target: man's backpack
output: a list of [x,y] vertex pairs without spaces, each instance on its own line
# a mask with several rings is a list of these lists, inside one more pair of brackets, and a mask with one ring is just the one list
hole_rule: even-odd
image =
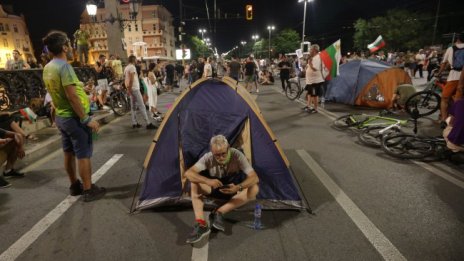
[[454,45],[453,48],[453,58],[452,69],[456,71],[460,71],[463,69],[464,63],[464,48],[458,48],[458,47]]

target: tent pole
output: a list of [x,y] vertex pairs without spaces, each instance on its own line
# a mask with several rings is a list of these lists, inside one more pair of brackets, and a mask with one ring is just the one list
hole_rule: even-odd
[[130,210],[129,214],[131,214],[135,212],[134,206],[135,202],[135,200],[138,190],[141,180],[143,172],[145,168],[142,168],[141,173],[140,173],[138,182],[134,194],[130,208]]
[[305,202],[305,204],[307,207],[307,212],[312,215],[315,215],[311,208],[308,200],[303,192],[302,188],[298,180],[294,174],[293,174],[294,172],[291,166],[289,166],[290,172],[291,170],[291,174],[293,178],[293,179],[297,185],[300,193],[302,196]]

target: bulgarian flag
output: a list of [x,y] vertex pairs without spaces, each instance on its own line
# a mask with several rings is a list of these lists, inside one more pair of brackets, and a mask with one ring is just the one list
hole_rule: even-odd
[[384,47],[386,44],[381,35],[379,35],[375,41],[367,46],[371,53],[375,52],[380,49]]
[[31,123],[34,121],[35,122],[37,118],[37,114],[31,109],[28,107],[27,107],[19,110],[20,114],[27,120]]
[[339,39],[331,45],[324,50],[319,53],[320,57],[324,67],[324,71],[323,75],[326,75],[325,80],[329,80],[339,75],[339,65],[341,57],[341,43],[340,39]]

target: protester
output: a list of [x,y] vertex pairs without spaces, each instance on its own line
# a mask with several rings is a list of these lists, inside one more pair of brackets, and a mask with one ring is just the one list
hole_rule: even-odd
[[206,60],[205,65],[204,63],[203,73],[202,77],[205,78],[209,78],[213,77],[213,71],[211,63],[211,59],[209,56]]
[[110,55],[110,64],[112,71],[114,74],[114,80],[122,80],[124,75],[123,72],[122,63],[119,57],[120,56]]
[[140,84],[139,77],[135,68],[136,58],[134,55],[130,55],[128,60],[128,64],[124,70],[125,80],[125,84],[128,91],[128,95],[130,96],[131,110],[132,128],[140,128],[141,126],[137,121],[136,117],[137,107],[139,112],[141,113],[146,122],[146,129],[154,129],[157,127],[151,123],[147,115],[142,95],[140,91]]
[[109,79],[113,78],[112,77],[112,74],[111,69],[105,61],[106,60],[106,56],[102,54],[100,54],[98,60],[95,64],[95,69],[97,73],[97,86],[96,91],[97,89],[98,95],[99,107],[105,109],[109,109],[111,108],[106,105],[107,101],[107,95],[110,90],[109,83]]
[[282,54],[280,62],[278,63],[278,67],[280,70],[280,76],[282,87],[283,92],[285,92],[286,88],[289,84],[290,73],[291,65],[287,60],[287,58],[286,56]]
[[152,116],[154,120],[158,121],[162,121],[161,113],[157,110],[157,101],[158,97],[157,92],[158,88],[157,87],[158,83],[154,71],[156,67],[156,64],[150,62],[148,72],[147,82],[148,92],[147,90],[148,96],[149,109],[152,113]]
[[389,109],[393,109],[394,110],[398,109],[400,110],[404,110],[407,101],[412,95],[416,93],[416,90],[414,86],[410,84],[400,84],[402,85],[398,85],[393,95],[391,103],[389,107]]
[[29,64],[24,61],[21,56],[21,53],[17,50],[13,50],[12,55],[13,53],[13,59],[7,61],[5,69],[8,70],[15,70],[30,69],[30,68]]
[[441,121],[441,127],[444,128],[446,124],[445,125],[445,121],[448,116],[448,105],[452,96],[456,95],[457,100],[462,97],[462,89],[457,88],[462,69],[462,66],[464,62],[464,34],[458,34],[456,37],[456,41],[454,45],[448,48],[446,51],[438,74],[440,74],[449,66],[451,69],[447,79],[447,82],[442,92],[440,109]]
[[192,203],[195,215],[195,223],[193,231],[185,242],[190,243],[195,243],[199,241],[210,233],[210,229],[204,218],[203,204],[203,197],[206,196],[227,200],[227,203],[221,206],[211,213],[212,219],[212,228],[225,232],[223,215],[255,199],[259,191],[258,184],[259,180],[257,175],[243,153],[236,149],[230,147],[226,138],[222,135],[213,136],[210,142],[210,147],[211,151],[202,156],[197,163],[184,173],[191,183],[191,193]]
[[168,92],[172,92],[174,83],[175,72],[175,68],[173,64],[169,62],[165,65],[166,79],[166,91]]
[[318,97],[322,95],[322,91],[324,81],[323,72],[322,62],[319,54],[320,46],[314,43],[311,47],[306,69],[306,75],[305,80],[306,84],[305,89],[307,92],[306,99],[308,104],[302,109],[310,113],[317,113],[318,101]]
[[0,188],[5,188],[11,186],[9,182],[4,179],[9,178],[15,177],[17,178],[24,177],[24,174],[14,170],[14,164],[18,158],[22,159],[25,155],[23,144],[24,146],[24,140],[22,136],[18,133],[13,132],[2,129],[0,129],[0,166],[6,162],[5,169],[2,176],[0,176]]
[[89,33],[85,30],[85,25],[81,24],[79,29],[74,33],[74,38],[75,42],[74,43],[77,48],[78,53],[79,61],[82,65],[87,65],[88,63],[88,58],[89,46],[88,41],[90,37]]
[[[70,189],[70,195],[75,196],[83,194],[84,203],[99,199],[106,193],[106,189],[92,184],[92,177],[91,158],[93,150],[92,132],[96,133],[99,129],[99,124],[89,116],[90,107],[88,99],[83,89],[83,83],[79,81],[73,69],[67,62],[67,57],[72,56],[72,49],[70,40],[65,33],[58,31],[52,31],[43,39],[43,43],[47,46],[53,57],[53,58],[45,67],[43,71],[43,79],[46,87],[52,98],[53,103],[56,107],[56,124],[62,136],[62,143],[64,155],[64,165],[71,184]],[[76,160],[82,182],[76,177]]]
[[237,57],[233,55],[232,60],[228,65],[229,72],[229,76],[238,82],[239,80],[240,75],[241,67],[240,63],[237,61]]
[[247,61],[244,67],[245,81],[245,89],[251,93],[252,91],[252,85],[249,89],[249,85],[251,85],[254,83],[256,87],[256,91],[258,94],[259,90],[258,87],[256,83],[255,78],[256,65],[253,61],[253,58],[248,56]]

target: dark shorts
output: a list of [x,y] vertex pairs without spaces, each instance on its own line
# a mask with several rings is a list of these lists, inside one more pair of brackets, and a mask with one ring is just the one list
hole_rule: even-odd
[[78,159],[91,158],[93,150],[93,144],[92,140],[91,129],[85,125],[82,124],[78,118],[65,118],[56,116],[56,124],[61,134],[62,138],[62,146],[64,152],[73,152]]
[[[205,171],[201,172],[201,175],[211,179],[218,179],[224,184],[222,185],[234,184],[236,185],[242,182],[246,179],[247,175],[246,174],[242,172],[224,177],[220,179],[209,175],[208,171]],[[212,189],[211,193],[209,196],[213,198],[219,199],[230,200],[235,194],[234,195],[230,194],[226,194],[222,193],[219,189]]]
[[307,94],[313,97],[322,95],[322,87],[323,83],[321,82],[322,83],[308,84],[305,86],[305,90],[309,93]]

